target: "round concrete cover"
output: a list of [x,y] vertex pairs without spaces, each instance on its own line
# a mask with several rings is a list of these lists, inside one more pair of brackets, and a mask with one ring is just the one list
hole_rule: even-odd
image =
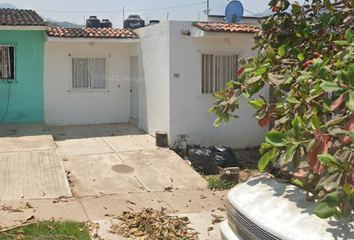
[[134,168],[131,167],[127,165],[122,164],[120,165],[116,165],[111,168],[114,172],[122,174],[127,174],[132,173],[134,172]]

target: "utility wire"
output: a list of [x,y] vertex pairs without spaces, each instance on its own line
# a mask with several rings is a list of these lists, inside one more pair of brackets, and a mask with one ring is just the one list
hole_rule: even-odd
[[[123,13],[123,11],[122,10],[116,11],[100,11],[94,10],[90,11],[84,10],[86,11],[74,10],[35,10],[38,12],[47,12],[66,13],[93,13],[91,12],[100,13]],[[200,5],[203,3],[201,2],[197,3],[189,4],[175,6],[159,8],[144,9],[136,10],[125,10],[125,12],[142,12],[160,10],[164,10],[180,8],[193,6]]]

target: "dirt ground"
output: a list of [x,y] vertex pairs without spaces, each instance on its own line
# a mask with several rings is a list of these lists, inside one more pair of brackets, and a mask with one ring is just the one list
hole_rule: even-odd
[[237,160],[241,162],[245,166],[243,170],[244,171],[240,171],[240,179],[242,182],[247,181],[249,177],[259,174],[258,168],[258,164],[259,160],[262,156],[259,151],[260,147],[254,147],[252,148],[240,149],[234,150],[235,155]]

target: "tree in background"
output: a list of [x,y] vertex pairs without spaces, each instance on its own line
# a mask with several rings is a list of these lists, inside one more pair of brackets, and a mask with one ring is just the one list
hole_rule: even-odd
[[[214,112],[218,117],[214,125],[218,126],[223,122],[227,123],[231,117],[238,118],[232,113],[237,112],[240,97],[249,98],[248,105],[257,111],[254,116],[262,127],[266,127],[272,119],[273,129],[266,134],[266,142],[261,146],[262,157],[259,162],[259,170],[263,172],[270,162],[292,163],[294,168],[298,168],[302,162],[307,162],[310,168],[305,178],[292,180],[306,190],[308,199],[315,197],[323,201],[315,210],[315,214],[322,218],[337,216],[350,216],[354,205],[354,91],[354,0],[331,1],[327,0],[305,0],[304,6],[296,2],[292,4],[287,0],[271,0],[269,4],[274,13],[262,21],[262,31],[255,38],[254,50],[258,50],[258,56],[240,61],[243,67],[238,73],[240,79],[227,83],[227,89],[214,94],[216,101],[210,112]],[[269,88],[272,93],[272,102],[257,93],[264,88]]]

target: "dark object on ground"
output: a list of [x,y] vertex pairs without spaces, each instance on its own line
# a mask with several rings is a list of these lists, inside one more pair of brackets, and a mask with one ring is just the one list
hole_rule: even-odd
[[196,171],[206,174],[204,175],[209,175],[218,174],[220,171],[215,161],[215,155],[210,149],[204,148],[200,149],[190,149],[188,153],[188,158],[191,163],[191,164],[196,170]]
[[156,146],[161,147],[168,147],[168,136],[166,132],[157,131],[156,134]]
[[215,161],[217,165],[223,168],[230,167],[236,167],[243,168],[243,164],[237,160],[234,153],[231,148],[223,146],[213,146],[209,149],[214,153],[215,157]]
[[230,182],[237,184],[239,183],[240,173],[240,168],[236,167],[232,167],[230,168],[225,168],[222,172],[220,176],[220,180]]

